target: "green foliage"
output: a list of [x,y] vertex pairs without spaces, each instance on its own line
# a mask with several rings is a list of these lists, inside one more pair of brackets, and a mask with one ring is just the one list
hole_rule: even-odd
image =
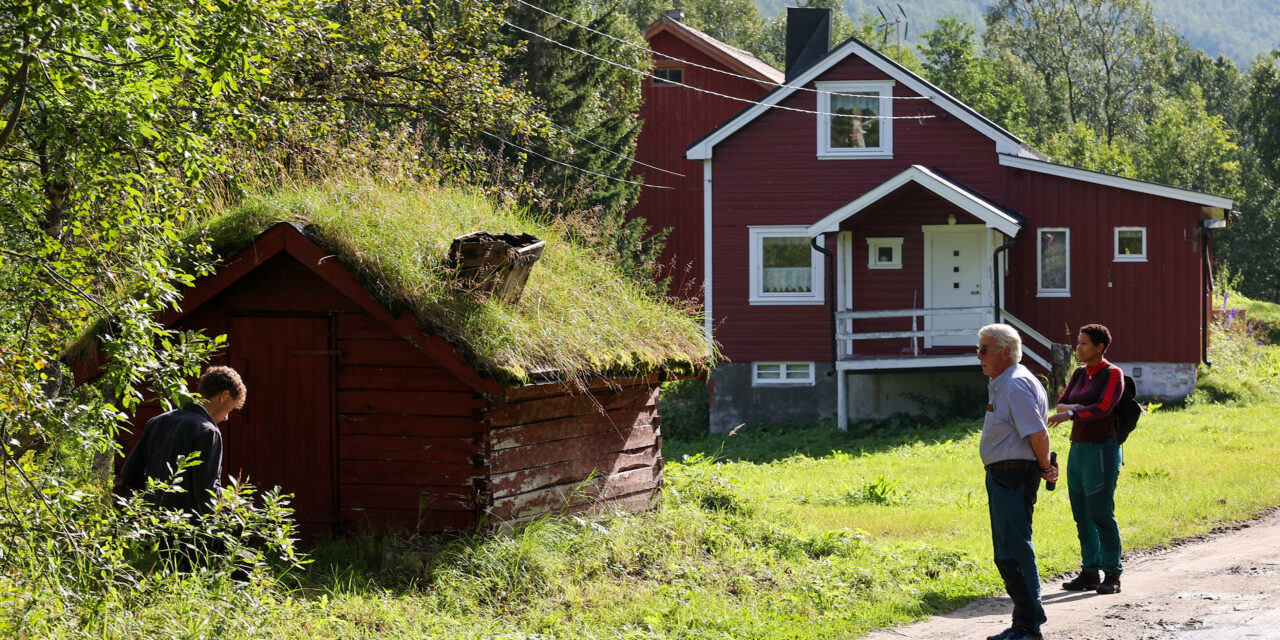
[[1100,0],[1068,1],[999,0],[987,10],[985,40],[992,49],[1010,51],[1029,64],[1048,99],[1049,112],[1037,127],[1042,139],[1055,130],[1054,122],[1083,123],[1111,142],[1118,136],[1133,136],[1154,110],[1163,80],[1172,70],[1175,49],[1173,37],[1154,17],[1148,0]]
[[1241,168],[1237,147],[1222,116],[1208,113],[1201,89],[1196,85],[1190,85],[1185,95],[1165,99],[1154,120],[1145,128],[1146,142],[1135,149],[1139,168],[1136,178],[1231,197],[1239,197]]
[[939,20],[935,29],[924,34],[920,49],[925,77],[940,88],[1001,126],[1018,135],[1028,135],[1026,99],[1019,87],[1015,70],[1000,65],[999,60],[979,55],[974,45],[975,27],[954,17]]
[[1280,392],[1280,347],[1261,344],[1242,314],[1237,318],[1232,310],[1227,315],[1215,317],[1212,328],[1208,358],[1211,366],[1201,365],[1196,390],[1188,399],[1189,404],[1205,403],[1239,405],[1247,405],[1275,398]]
[[693,379],[664,382],[660,393],[661,423],[661,432],[664,439],[686,441],[700,439],[709,433],[709,388],[705,381]]
[[[620,275],[611,262],[565,238],[563,223],[545,221],[528,212],[494,205],[473,190],[420,184],[385,185],[373,179],[355,177],[254,196],[208,224],[205,231],[223,258],[247,246],[253,237],[280,222],[302,223],[308,234],[354,272],[367,289],[393,312],[409,311],[425,329],[448,338],[480,370],[504,382],[521,383],[536,373],[553,375],[570,383],[597,374],[646,374],[663,368],[688,375],[703,370],[715,355],[707,346],[700,319],[647,293]],[[530,233],[547,242],[541,258],[534,265],[520,302],[511,306],[491,297],[474,295],[445,263],[452,238],[480,229],[495,233]]]
[[1056,162],[1085,169],[1127,177],[1132,177],[1137,173],[1132,145],[1123,139],[1116,139],[1108,142],[1082,122],[1076,122],[1060,132],[1052,134],[1039,148]]

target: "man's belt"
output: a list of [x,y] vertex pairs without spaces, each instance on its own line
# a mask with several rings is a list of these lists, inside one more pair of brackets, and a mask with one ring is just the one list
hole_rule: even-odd
[[1022,470],[1033,469],[1039,472],[1040,468],[1037,460],[1005,460],[985,465],[986,470]]

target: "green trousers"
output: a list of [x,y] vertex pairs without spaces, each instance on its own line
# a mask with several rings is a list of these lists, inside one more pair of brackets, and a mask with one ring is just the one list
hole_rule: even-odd
[[1114,496],[1122,459],[1119,446],[1114,438],[1102,442],[1071,442],[1067,470],[1067,483],[1070,503],[1081,547],[1081,567],[1085,570],[1098,570],[1119,575],[1122,571],[1120,533],[1114,513]]

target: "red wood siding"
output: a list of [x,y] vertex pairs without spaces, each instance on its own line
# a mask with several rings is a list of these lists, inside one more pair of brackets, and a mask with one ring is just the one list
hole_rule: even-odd
[[484,417],[491,429],[487,462],[490,475],[491,522],[497,524],[529,518],[552,511],[593,509],[606,505],[623,508],[649,508],[655,504],[661,484],[662,456],[657,414],[657,388],[643,381],[617,389],[570,394],[560,387],[546,385],[544,395],[532,397],[528,389],[519,391],[508,403],[496,406]]
[[[917,163],[943,173],[995,202],[1004,199],[1003,170],[998,166],[994,142],[953,117],[893,121],[893,159],[818,160],[816,142],[817,115],[777,110],[764,114],[715,147],[713,160],[714,260],[712,316],[725,357],[734,361],[779,360],[829,360],[830,354],[827,306],[749,306],[748,225],[811,224]],[[819,80],[885,80],[889,78],[861,59],[851,57],[829,70]],[[899,100],[894,103],[893,116],[942,114],[940,109],[925,101]],[[816,111],[817,93],[797,91],[780,104],[786,106]],[[894,88],[894,96],[917,95],[898,83]],[[826,248],[835,251],[834,240]],[[855,299],[871,302],[855,293]]]
[[[749,105],[745,103],[676,86],[653,86],[650,78],[642,85],[643,101],[639,115],[644,123],[637,143],[636,161],[683,174],[679,177],[636,164],[633,169],[647,184],[675,187],[674,190],[643,188],[636,206],[629,215],[646,219],[653,230],[673,228],[661,257],[662,275],[671,275],[670,294],[692,299],[701,298],[701,276],[703,265],[703,244],[702,163],[684,159],[685,148]],[[754,100],[767,92],[759,83],[683,64],[683,83],[719,93]],[[715,69],[730,70],[725,66],[670,32],[664,31],[656,34],[649,42],[653,50]],[[655,61],[668,64],[667,58],[655,56]]]
[[[1006,279],[1006,308],[1053,340],[1074,345],[1079,326],[1093,322],[1105,324],[1113,333],[1113,343],[1107,354],[1110,360],[1134,362],[1199,362],[1204,311],[1209,302],[1202,266],[1200,230],[1197,225],[1202,216],[1198,205],[1086,182],[1007,168],[1008,206],[1023,212],[1031,219],[1010,253],[1010,274]],[[1037,227],[1066,227],[1070,229],[1070,298],[1038,298],[1036,278]],[[1135,226],[1147,228],[1148,262],[1114,262],[1114,227]]]

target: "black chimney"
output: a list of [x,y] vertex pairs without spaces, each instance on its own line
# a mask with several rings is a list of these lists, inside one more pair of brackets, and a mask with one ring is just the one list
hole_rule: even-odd
[[668,18],[676,22],[683,22],[685,15],[684,9],[675,9],[664,10],[664,15]]
[[787,81],[800,74],[829,51],[830,43],[831,10],[823,8],[801,7],[787,7],[785,67],[785,76]]

